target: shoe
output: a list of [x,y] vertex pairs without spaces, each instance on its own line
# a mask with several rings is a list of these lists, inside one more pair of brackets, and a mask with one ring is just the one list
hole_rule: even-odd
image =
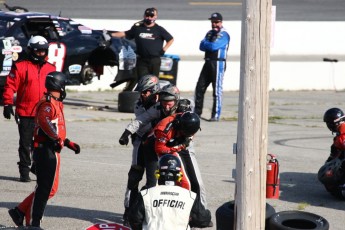
[[124,213],[123,216],[123,224],[122,222],[123,226],[130,227],[129,221],[128,218],[128,213],[127,215],[128,211],[128,208],[126,208]]
[[208,120],[210,122],[218,122],[219,120],[219,118],[213,117]]
[[16,207],[12,209],[7,210],[9,211],[8,212],[14,223],[18,226],[23,226],[24,217],[24,213],[23,213]]
[[23,182],[31,182],[31,179],[29,175],[21,175],[20,177],[20,181]]

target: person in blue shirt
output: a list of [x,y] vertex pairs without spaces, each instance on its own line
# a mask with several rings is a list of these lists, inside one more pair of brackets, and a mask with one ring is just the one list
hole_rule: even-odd
[[213,105],[212,109],[211,118],[209,121],[219,121],[221,112],[222,104],[223,79],[226,68],[226,64],[227,52],[230,40],[230,36],[229,35],[224,28],[222,24],[223,18],[221,14],[216,12],[212,14],[210,18],[212,29],[208,31],[206,35],[200,44],[200,50],[205,52],[205,57],[204,55],[205,62],[202,69],[196,86],[195,93],[195,108],[194,112],[201,116],[203,108],[204,99],[204,95],[206,91],[208,86],[212,83],[213,93]]

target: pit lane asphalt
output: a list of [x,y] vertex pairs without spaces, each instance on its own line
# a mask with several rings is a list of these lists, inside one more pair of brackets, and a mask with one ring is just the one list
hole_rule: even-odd
[[[67,149],[63,149],[61,166],[60,185],[57,195],[48,202],[42,225],[43,229],[58,230],[80,230],[98,222],[120,222],[123,211],[123,199],[129,167],[130,167],[132,146],[120,146],[118,140],[127,124],[134,116],[130,113],[121,113],[117,111],[117,101],[118,91],[104,91],[100,92],[69,92],[65,104],[65,113],[68,137],[82,146],[81,155],[76,155]],[[302,210],[320,215],[330,221],[330,229],[335,230],[343,229],[345,214],[344,202],[331,197],[317,180],[317,171],[328,156],[332,137],[322,121],[323,114],[328,108],[335,107],[345,109],[344,92],[324,91],[270,91],[268,138],[268,152],[276,154],[280,163],[280,200],[267,200],[277,211]],[[232,171],[235,167],[236,156],[232,152],[232,146],[236,139],[237,134],[238,92],[224,92],[223,119],[219,122],[202,121],[201,126],[202,130],[195,136],[195,143],[197,158],[207,191],[208,207],[212,213],[215,224],[215,210],[225,202],[234,199],[234,190],[235,186]],[[17,157],[18,135],[14,120],[0,119],[1,141],[0,160],[0,226],[14,226],[6,212],[27,196],[34,189],[35,183],[18,183]],[[209,119],[211,104],[211,92],[206,95],[204,117]],[[184,98],[193,98],[192,92],[182,92]]]

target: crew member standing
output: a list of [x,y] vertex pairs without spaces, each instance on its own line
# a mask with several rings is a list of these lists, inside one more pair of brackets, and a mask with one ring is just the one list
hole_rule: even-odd
[[195,93],[195,112],[201,117],[204,101],[204,95],[210,83],[212,83],[213,93],[213,103],[210,121],[219,121],[221,113],[222,103],[223,79],[226,68],[226,64],[227,52],[230,40],[230,36],[229,35],[224,28],[222,24],[223,18],[220,13],[213,13],[209,19],[211,22],[212,30],[208,31],[205,37],[200,44],[200,50],[205,52],[205,61],[196,86]]
[[[45,81],[46,77],[49,72],[55,71],[55,66],[47,62],[48,50],[48,42],[43,36],[34,36],[29,41],[27,46],[28,52],[28,59],[16,62],[12,65],[12,69],[7,77],[3,95],[4,109],[3,114],[6,119],[11,119],[11,115],[14,116],[13,106],[15,101],[16,111],[15,119],[18,125],[19,137],[19,162],[18,162],[20,177],[20,181],[25,182],[30,182],[31,178],[29,177],[31,162],[30,154],[32,147],[32,141],[34,126],[35,107],[37,103],[42,97],[45,90]],[[14,94],[17,93],[16,101],[14,100]]]
[[36,165],[37,184],[35,190],[16,207],[8,211],[12,219],[17,226],[23,226],[24,218],[27,226],[40,227],[41,222],[48,199],[52,198],[56,193],[58,189],[60,165],[60,152],[65,145],[77,154],[80,153],[80,146],[66,138],[66,132],[65,121],[63,111],[63,100],[66,96],[65,88],[66,78],[64,74],[60,72],[52,72],[47,75],[45,83],[47,91],[37,105],[35,120],[33,159]]
[[130,30],[126,31],[115,32],[111,34],[114,37],[125,37],[128,39],[134,39],[136,44],[137,51],[137,61],[136,65],[137,77],[134,81],[132,81],[126,86],[126,90],[132,90],[141,77],[151,74],[157,76],[159,76],[161,61],[160,57],[164,54],[174,41],[172,35],[164,28],[155,23],[157,19],[158,14],[157,9],[152,7],[145,10],[144,15],[144,19],[136,23],[132,26]]

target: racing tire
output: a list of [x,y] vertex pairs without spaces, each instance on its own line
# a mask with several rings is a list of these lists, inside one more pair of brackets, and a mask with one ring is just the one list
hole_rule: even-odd
[[327,220],[320,216],[312,213],[300,211],[281,211],[283,212],[278,212],[271,216],[269,220],[269,230],[298,230],[305,229],[324,230],[328,230],[329,228],[329,223]]
[[[232,201],[228,202],[225,203],[216,210],[216,229],[219,230],[233,230],[234,228],[234,207],[235,203],[233,199]],[[266,228],[264,229],[268,230],[268,222],[271,216],[275,214],[275,210],[270,204],[266,203]]]
[[138,99],[140,94],[136,91],[123,91],[118,94],[118,111],[121,112],[133,113],[134,111],[135,103]]

